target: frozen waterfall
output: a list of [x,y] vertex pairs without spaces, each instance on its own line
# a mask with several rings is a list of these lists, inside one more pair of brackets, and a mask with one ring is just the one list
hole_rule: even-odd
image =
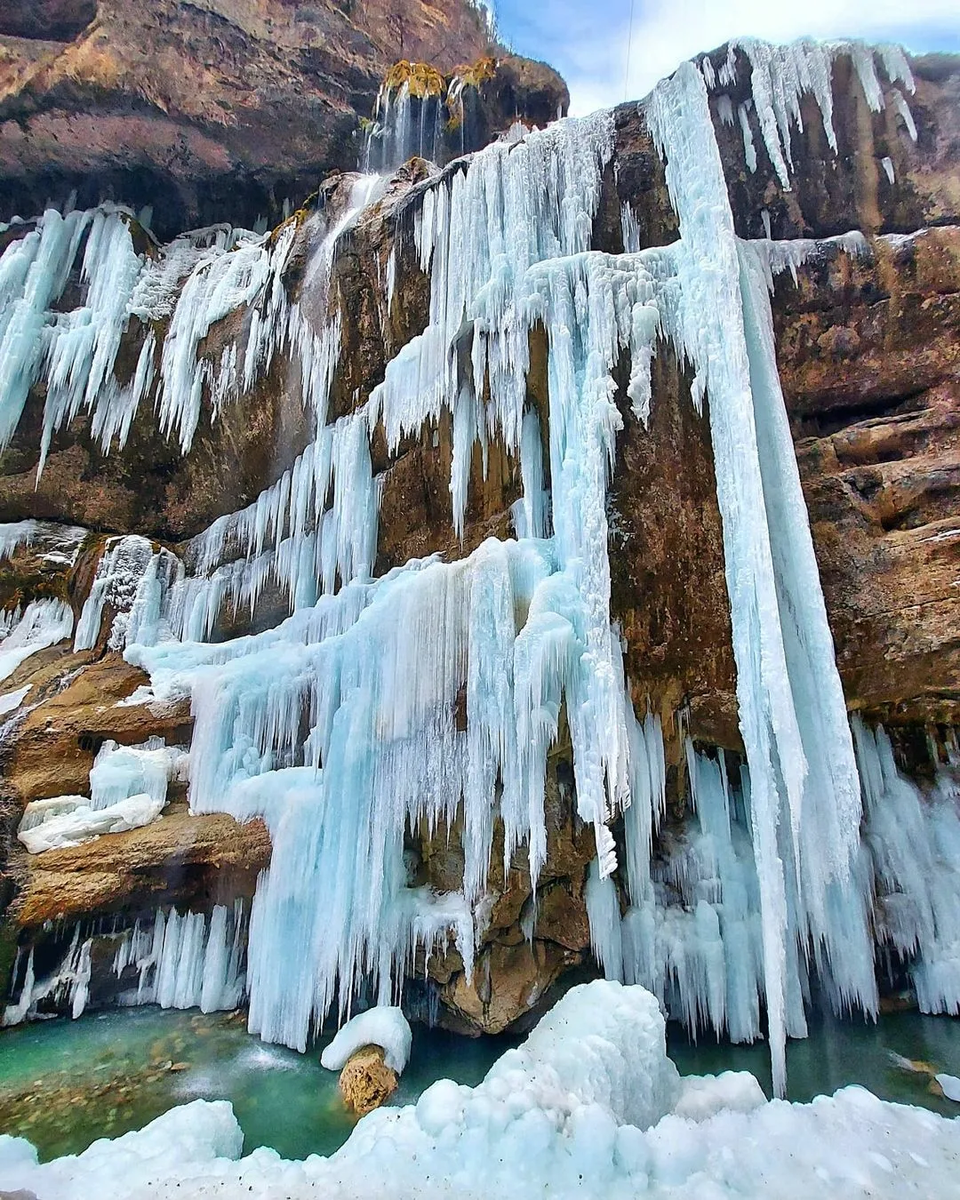
[[[775,272],[795,269],[815,244],[741,241],[736,235],[709,103],[732,126],[735,50],[723,66],[687,63],[641,106],[662,158],[681,236],[669,246],[641,249],[641,227],[628,205],[622,211],[623,254],[591,249],[605,173],[614,153],[615,121],[605,112],[492,145],[420,184],[412,220],[396,222],[386,267],[388,311],[403,243],[429,278],[429,321],[387,364],[384,380],[333,423],[326,416],[344,320],[332,296],[323,328],[314,327],[283,286],[302,217],[267,238],[230,230],[183,238],[148,260],[133,251],[130,213],[106,206],[91,214],[46,214],[0,260],[0,446],[10,443],[32,382],[47,373],[43,442],[85,407],[105,450],[124,441],[137,408],[152,395],[159,425],[188,453],[206,404],[211,418],[258,380],[282,350],[296,357],[313,436],[291,467],[245,508],[217,520],[178,555],[135,534],[107,541],[76,630],[76,649],[96,646],[109,610],[108,643],[149,672],[154,697],[191,696],[195,723],[189,766],[191,808],[266,819],[274,846],[251,910],[246,973],[252,1030],[302,1049],[331,1008],[345,1016],[362,987],[389,1006],[422,953],[455,945],[470,975],[497,821],[502,822],[505,865],[525,853],[534,885],[547,857],[544,793],[548,751],[565,725],[570,733],[578,817],[593,828],[597,853],[586,890],[592,945],[607,975],[645,984],[686,1024],[747,1040],[769,1033],[775,1090],[784,1091],[786,1037],[805,1033],[804,1003],[814,974],[837,1011],[878,1009],[871,896],[882,889],[884,945],[909,958],[924,1006],[954,1012],[960,1002],[960,921],[954,877],[933,889],[922,865],[958,842],[956,807],[943,789],[934,808],[898,776],[882,732],[850,731],[778,374],[769,294]],[[686,748],[692,818],[683,836],[663,826],[666,773],[660,718],[635,714],[611,611],[607,499],[621,417],[614,374],[628,360],[627,400],[644,426],[654,404],[650,363],[665,341],[692,370],[694,403],[712,436],[745,763]],[[376,576],[380,494],[370,446],[380,430],[390,451],[447,412],[452,420],[452,532],[463,538],[472,453],[498,441],[519,460],[523,494],[512,508],[516,538],[487,540],[460,561],[415,560]],[[750,111],[780,184],[788,187],[801,96],[813,95],[832,147],[832,60],[847,53],[871,109],[892,100],[908,132],[910,72],[899,51],[803,42],[785,49],[744,41],[753,97],[737,106],[749,171],[757,166]],[[216,945],[191,916],[158,918],[150,951],[138,932],[134,959],[159,963],[150,995],[205,997],[209,955],[219,995],[238,981],[216,911]],[[403,833],[419,823],[458,830],[465,858],[462,888],[439,895],[409,879]],[[382,180],[361,175],[340,218],[311,232],[306,278],[324,297],[342,239],[382,195]],[[268,580],[281,587],[290,615],[270,630],[214,643],[220,613],[254,608]],[[121,387],[112,373],[121,332],[160,314],[171,323],[162,348],[145,332],[134,377]],[[548,346],[546,403],[528,398],[529,334],[542,326]],[[244,333],[212,360],[197,353],[214,324],[242,308]],[[78,254],[88,295],[80,314],[52,313]],[[147,793],[159,767],[137,760]]]

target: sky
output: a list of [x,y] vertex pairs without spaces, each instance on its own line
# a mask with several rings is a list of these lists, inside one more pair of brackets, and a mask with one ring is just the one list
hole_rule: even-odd
[[495,0],[496,17],[500,38],[518,54],[546,61],[562,73],[571,91],[571,113],[578,115],[646,95],[658,79],[672,72],[683,60],[738,36],[754,36],[781,43],[806,35],[822,38],[859,37],[872,41],[896,41],[917,52],[940,50],[960,51],[960,0]]

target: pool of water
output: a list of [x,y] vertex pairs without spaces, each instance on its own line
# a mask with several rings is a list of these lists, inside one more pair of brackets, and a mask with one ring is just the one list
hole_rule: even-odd
[[[144,1008],[87,1015],[75,1022],[57,1019],[0,1033],[0,1132],[27,1136],[45,1159],[82,1150],[97,1138],[139,1128],[174,1105],[196,1098],[230,1100],[244,1132],[244,1151],[267,1144],[289,1159],[333,1152],[345,1141],[357,1120],[342,1108],[335,1074],[319,1066],[319,1054],[329,1037],[304,1055],[260,1042],[246,1032],[243,1014],[203,1014]],[[960,1106],[931,1091],[931,1075],[938,1070],[960,1075],[960,1021],[911,1013],[886,1015],[876,1024],[821,1019],[812,1024],[810,1038],[788,1044],[789,1099],[804,1101],[851,1083],[861,1083],[884,1098],[924,1106],[948,1116],[960,1116]],[[449,1077],[474,1086],[513,1040],[488,1038],[473,1040],[417,1026],[414,1031],[412,1056],[392,1103],[411,1103],[437,1078]],[[755,1074],[769,1093],[769,1059],[765,1045],[741,1046],[705,1041],[695,1045],[671,1026],[668,1049],[683,1075],[745,1069]]]
[[[230,1100],[244,1133],[244,1152],[264,1144],[289,1159],[334,1152],[346,1139],[358,1119],[345,1111],[338,1092],[338,1075],[319,1066],[319,1053],[331,1038],[322,1039],[306,1055],[263,1043],[246,1032],[244,1015],[167,1011],[152,1007],[88,1014],[76,1021],[56,1019],[0,1032],[0,1132],[27,1136],[46,1159],[83,1150],[98,1137],[118,1135],[140,1127],[173,1106],[199,1097]],[[478,1083],[509,1043],[504,1039],[470,1039],[417,1027],[410,1061],[392,1103],[411,1103],[435,1080],[446,1076],[471,1085]]]
[[[960,1076],[960,1019],[926,1016],[914,1011],[885,1014],[876,1022],[820,1016],[810,1017],[808,1038],[787,1043],[787,1071],[788,1099],[806,1103],[819,1094],[829,1094],[846,1085],[860,1084],[884,1099],[921,1106],[951,1117],[960,1116],[960,1105],[943,1097],[931,1079],[938,1071]],[[747,1070],[756,1076],[770,1097],[771,1087],[769,1054],[765,1042],[741,1046],[705,1039],[693,1044],[679,1027],[668,1026],[668,1052],[682,1074],[705,1074],[731,1070]]]

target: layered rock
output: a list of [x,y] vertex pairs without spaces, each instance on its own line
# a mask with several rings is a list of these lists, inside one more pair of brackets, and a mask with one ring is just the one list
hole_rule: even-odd
[[[0,219],[37,214],[49,199],[62,204],[73,191],[85,207],[112,198],[135,207],[152,207],[154,227],[163,238],[190,227],[225,221],[249,227],[261,216],[275,225],[287,204],[297,207],[328,171],[352,166],[359,156],[358,116],[369,116],[383,75],[396,57],[425,60],[445,72],[496,50],[483,13],[466,0],[440,6],[420,0],[342,4],[327,0],[308,5],[280,1],[212,0],[199,4],[164,0],[146,7],[123,0],[46,0],[42,6],[14,3],[0,18]],[[565,88],[553,72],[505,55],[504,79],[491,92],[499,126],[527,112],[525,95],[531,96],[530,116],[537,120],[548,95],[550,117],[565,100]]]

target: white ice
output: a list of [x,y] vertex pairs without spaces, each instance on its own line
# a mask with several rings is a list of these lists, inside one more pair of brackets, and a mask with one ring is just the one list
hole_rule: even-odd
[[48,599],[31,601],[10,631],[0,637],[0,680],[8,678],[28,657],[69,637],[73,631],[74,617],[69,604],[59,600]]
[[321,1066],[334,1071],[341,1070],[356,1051],[367,1045],[380,1046],[385,1052],[384,1062],[399,1075],[405,1068],[409,1059],[412,1037],[409,1024],[399,1007],[377,1006],[354,1017],[343,1025],[321,1055]]
[[[24,813],[25,825],[21,822],[17,837],[32,855],[49,850],[76,846],[106,834],[125,832],[150,824],[160,816],[164,802],[145,794],[131,796],[103,809],[94,809],[85,797],[58,797],[51,801],[30,801]],[[84,801],[68,807],[65,801]],[[37,809],[42,805],[50,805],[45,809]]]

